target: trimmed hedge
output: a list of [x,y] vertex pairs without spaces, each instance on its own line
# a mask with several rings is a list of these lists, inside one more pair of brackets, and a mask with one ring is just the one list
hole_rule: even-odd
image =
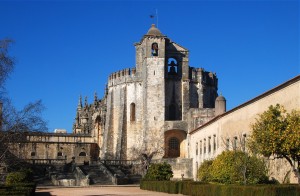
[[267,196],[265,195],[272,196],[300,196],[300,186],[298,185],[244,185],[246,186],[240,185],[229,185],[209,184],[205,184],[200,182],[184,181],[148,181],[142,180],[139,188],[146,190],[176,194],[181,194],[195,196]]
[[34,183],[17,183],[13,185],[0,185],[0,195],[8,195],[27,196],[31,196],[35,194],[36,186],[36,184]]

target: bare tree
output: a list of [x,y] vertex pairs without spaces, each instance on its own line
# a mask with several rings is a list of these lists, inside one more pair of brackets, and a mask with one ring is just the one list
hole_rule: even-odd
[[142,164],[142,169],[141,173],[144,175],[145,175],[153,158],[158,157],[162,157],[164,153],[164,143],[160,141],[162,141],[163,136],[150,131],[149,133],[148,131],[148,136],[146,142],[143,143],[142,147],[135,147],[131,149],[131,153],[134,155],[136,155],[135,159],[140,159]]
[[4,89],[4,84],[9,75],[13,70],[14,66],[14,58],[10,56],[9,57],[8,50],[10,45],[13,41],[9,39],[3,39],[5,40],[0,40],[0,88]]
[[13,71],[14,65],[14,58],[8,55],[8,49],[13,40],[8,39],[0,40],[0,166],[6,166],[13,167],[18,164],[22,161],[10,151],[15,145],[26,141],[26,134],[29,132],[42,132],[47,131],[46,123],[43,119],[41,114],[44,109],[44,106],[40,100],[32,103],[27,104],[22,110],[18,110],[12,105],[10,100],[7,96],[5,89],[5,82],[9,75]]
[[20,157],[13,156],[16,151],[16,147],[22,143],[26,142],[26,137],[29,132],[34,132],[38,134],[39,133],[47,131],[46,122],[42,119],[41,114],[44,108],[42,103],[40,100],[33,103],[27,104],[22,110],[18,111],[7,101],[3,108],[2,117],[2,124],[0,134],[0,164],[12,167],[20,164],[20,162],[24,161],[19,159]]

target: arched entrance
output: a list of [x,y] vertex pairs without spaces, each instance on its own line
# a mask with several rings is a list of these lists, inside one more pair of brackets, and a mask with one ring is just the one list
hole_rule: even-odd
[[169,130],[165,132],[165,153],[164,157],[166,158],[170,158],[185,157],[185,148],[186,132],[182,130]]

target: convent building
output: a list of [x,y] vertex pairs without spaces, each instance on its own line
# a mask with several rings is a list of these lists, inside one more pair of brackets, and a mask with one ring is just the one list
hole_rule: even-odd
[[[258,114],[268,109],[271,104],[281,104],[289,111],[295,109],[300,111],[300,75],[226,112],[226,99],[218,94],[218,79],[216,74],[201,68],[196,68],[189,65],[189,51],[161,33],[153,24],[146,34],[141,38],[140,42],[135,43],[136,57],[135,67],[122,70],[113,73],[109,76],[104,95],[100,100],[95,93],[93,103],[89,103],[86,97],[83,102],[80,96],[76,111],[76,115],[72,134],[58,132],[54,133],[29,134],[23,142],[14,144],[15,152],[22,158],[37,162],[48,160],[69,162],[73,160],[77,163],[90,162],[100,160],[136,160],[143,154],[152,157],[152,161],[166,161],[171,163],[175,178],[192,178],[197,179],[197,169],[201,164],[205,160],[214,158],[224,150],[237,148],[237,141],[245,141],[251,133],[251,126]],[[270,175],[283,183],[287,178],[295,180],[291,174],[290,169],[284,161],[269,162]]]

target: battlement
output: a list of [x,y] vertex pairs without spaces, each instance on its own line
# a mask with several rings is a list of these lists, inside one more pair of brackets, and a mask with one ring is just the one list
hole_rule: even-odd
[[190,70],[190,77],[192,81],[204,83],[216,83],[212,81],[217,81],[217,78],[216,73],[209,72],[204,70],[204,68],[197,68],[191,67]]
[[124,83],[133,79],[136,75],[136,68],[127,68],[113,73],[111,74],[110,75],[108,79],[108,86],[112,86],[117,84]]

